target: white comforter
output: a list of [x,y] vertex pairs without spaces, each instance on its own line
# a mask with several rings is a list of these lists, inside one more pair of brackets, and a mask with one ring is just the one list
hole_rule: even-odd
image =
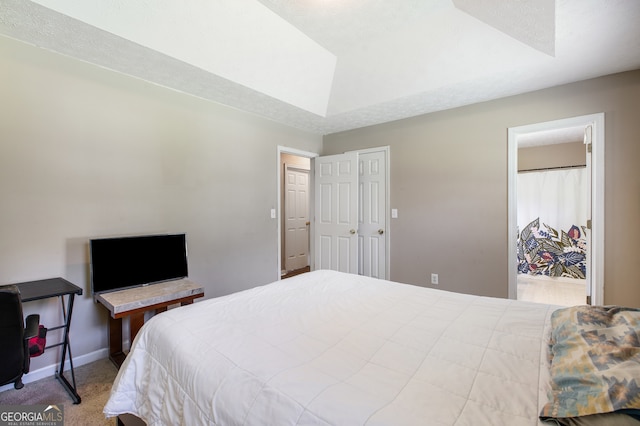
[[548,374],[546,350],[552,306],[459,294],[328,271],[318,271],[257,288],[161,313],[144,325],[119,372],[104,412],[108,417],[128,412],[142,418],[149,425],[285,425],[289,424],[322,425],[539,425],[538,412],[546,401]]

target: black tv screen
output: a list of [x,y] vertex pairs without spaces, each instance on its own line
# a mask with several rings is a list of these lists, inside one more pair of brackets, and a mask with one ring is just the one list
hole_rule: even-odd
[[164,234],[154,235],[90,239],[90,265],[92,293],[100,293],[188,277],[186,234]]

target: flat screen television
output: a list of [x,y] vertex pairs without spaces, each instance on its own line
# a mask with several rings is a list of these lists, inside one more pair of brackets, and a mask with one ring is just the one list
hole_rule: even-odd
[[107,292],[184,278],[188,276],[186,233],[180,234],[169,234],[102,238],[90,239],[90,270],[92,294]]

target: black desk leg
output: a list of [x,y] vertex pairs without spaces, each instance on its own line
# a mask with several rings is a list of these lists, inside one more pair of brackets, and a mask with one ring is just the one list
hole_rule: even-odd
[[[65,312],[63,296],[60,296],[65,323],[64,324],[64,334],[62,354],[59,369],[56,373],[56,377],[67,391],[73,400],[73,404],[78,404],[82,401],[79,395],[78,396],[74,371],[73,362],[70,345],[69,344],[69,332],[73,308],[75,294],[68,294],[68,306]],[[71,385],[64,375],[64,368],[67,351],[68,351],[69,355],[70,368],[73,385]]]

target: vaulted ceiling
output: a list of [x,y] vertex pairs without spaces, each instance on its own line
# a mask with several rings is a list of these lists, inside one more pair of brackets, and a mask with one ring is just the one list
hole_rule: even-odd
[[319,134],[327,134],[480,102],[614,73],[640,68],[640,0],[171,0],[0,0],[0,34],[186,93],[254,113],[291,126]]

